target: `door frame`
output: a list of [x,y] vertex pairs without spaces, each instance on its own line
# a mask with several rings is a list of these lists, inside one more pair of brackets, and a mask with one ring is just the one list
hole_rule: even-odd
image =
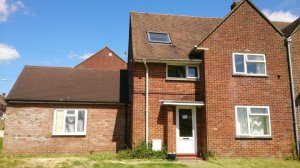
[[176,106],[176,154],[177,152],[178,143],[179,135],[179,109],[191,109],[192,111],[192,123],[193,129],[194,141],[194,145],[195,149],[194,150],[194,154],[197,154],[197,131],[196,116],[197,118],[196,113],[196,106]]

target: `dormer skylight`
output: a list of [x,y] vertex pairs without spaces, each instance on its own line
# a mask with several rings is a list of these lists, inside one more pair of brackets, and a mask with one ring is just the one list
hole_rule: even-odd
[[148,41],[152,43],[158,43],[169,44],[171,43],[171,39],[169,34],[168,33],[154,32],[148,32]]

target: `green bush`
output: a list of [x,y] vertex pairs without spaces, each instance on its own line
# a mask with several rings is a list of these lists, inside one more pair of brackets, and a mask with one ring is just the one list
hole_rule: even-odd
[[140,143],[135,149],[131,150],[130,149],[124,150],[119,152],[117,156],[118,159],[166,159],[167,155],[167,151],[165,147],[164,148],[163,146],[161,151],[153,151],[152,149],[152,145],[150,144],[149,143],[148,148],[145,143]]
[[203,160],[215,159],[215,154],[211,151],[207,152],[209,153],[203,153],[202,156]]

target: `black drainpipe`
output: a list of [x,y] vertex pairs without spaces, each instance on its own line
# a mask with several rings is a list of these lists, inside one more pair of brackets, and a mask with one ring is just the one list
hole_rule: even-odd
[[292,41],[291,37],[289,37],[285,39],[285,43],[287,48],[288,64],[289,74],[290,86],[290,90],[292,106],[293,119],[294,135],[295,141],[296,153],[297,157],[299,157],[299,153],[298,132],[297,115],[296,100],[294,88],[294,84],[292,62],[291,46]]

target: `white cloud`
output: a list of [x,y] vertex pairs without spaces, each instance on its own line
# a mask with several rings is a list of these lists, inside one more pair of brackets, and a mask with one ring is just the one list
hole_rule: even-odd
[[298,17],[298,16],[289,11],[281,11],[283,10],[277,11],[271,11],[267,9],[261,11],[272,21],[290,22],[291,22],[295,21]]
[[93,53],[87,52],[86,52],[82,54],[78,54],[74,52],[70,52],[68,57],[71,59],[74,59],[72,60],[77,59],[83,60],[87,59],[93,55]]
[[0,63],[6,63],[13,60],[20,58],[20,54],[19,53],[14,47],[3,44],[0,44]]
[[13,3],[9,3],[8,0],[0,0],[0,22],[4,22],[7,21],[9,15],[16,12],[21,9],[25,9],[25,5],[20,1],[14,1]]

